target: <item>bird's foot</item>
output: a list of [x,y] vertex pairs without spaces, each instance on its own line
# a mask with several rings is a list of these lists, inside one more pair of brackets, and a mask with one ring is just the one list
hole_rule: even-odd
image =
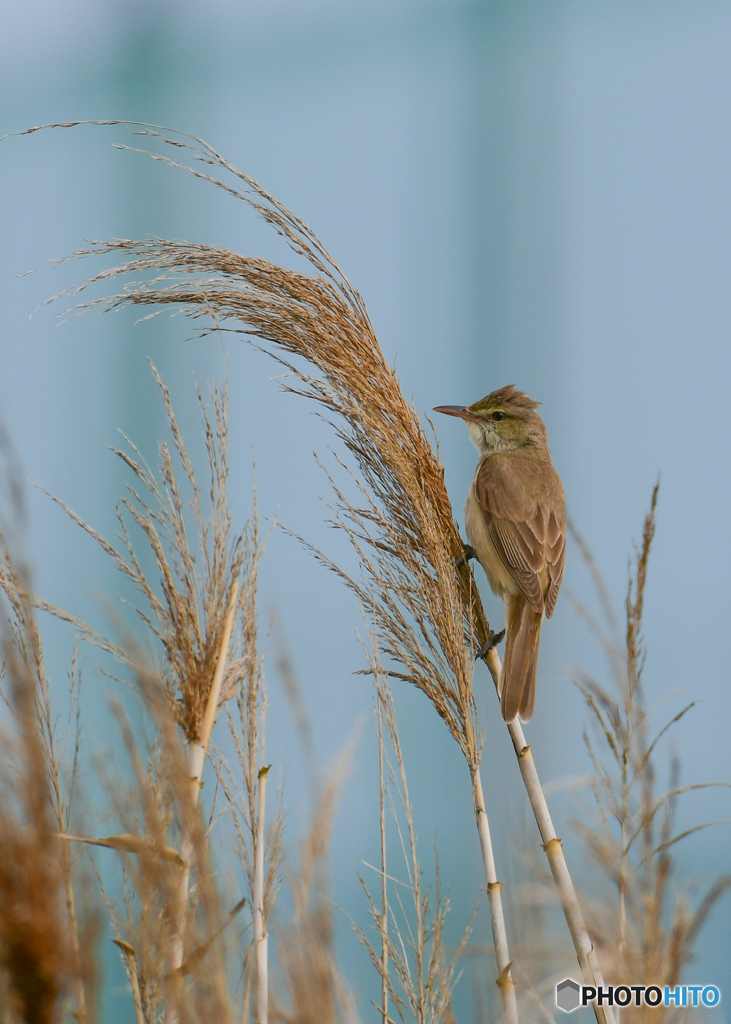
[[476,655],[476,658],[485,658],[489,652],[501,642],[505,636],[505,629],[504,629],[497,633],[490,629],[490,632],[487,641],[479,650]]
[[456,560],[456,567],[459,568],[469,563],[470,560],[476,558],[477,554],[474,548],[468,544],[464,544],[464,555]]

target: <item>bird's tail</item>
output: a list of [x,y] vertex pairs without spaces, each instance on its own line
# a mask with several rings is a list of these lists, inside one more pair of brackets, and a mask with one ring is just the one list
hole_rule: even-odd
[[506,618],[506,646],[500,681],[501,714],[505,722],[510,722],[519,714],[523,721],[529,721],[533,714],[542,613],[536,612],[522,595],[516,596],[512,595],[505,600]]

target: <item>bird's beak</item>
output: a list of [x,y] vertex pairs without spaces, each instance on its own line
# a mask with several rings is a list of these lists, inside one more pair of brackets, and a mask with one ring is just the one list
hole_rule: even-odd
[[467,407],[457,406],[441,406],[439,407],[435,407],[433,411],[461,418],[465,420],[471,420],[476,418],[474,416]]

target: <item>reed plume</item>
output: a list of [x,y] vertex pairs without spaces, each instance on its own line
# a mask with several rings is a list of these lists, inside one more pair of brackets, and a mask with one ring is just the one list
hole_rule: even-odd
[[[62,830],[66,842],[109,847],[134,858],[124,870],[134,898],[117,926],[119,946],[141,1016],[154,1022],[156,1006],[165,1003],[167,1021],[182,1021],[185,1008],[170,981],[187,975],[187,966],[201,944],[194,931],[201,883],[201,864],[207,864],[207,839],[201,839],[199,796],[203,768],[217,714],[234,696],[238,702],[244,738],[240,750],[245,779],[263,754],[261,664],[256,645],[256,597],[258,568],[263,549],[256,511],[241,532],[234,534],[228,500],[227,387],[212,387],[210,409],[198,390],[209,469],[208,488],[200,487],[174,412],[169,392],[153,365],[167,415],[173,445],[160,443],[160,475],[155,475],[133,443],[114,451],[132,472],[135,480],[117,509],[122,549],[115,548],[57,498],[53,500],[102,547],[144,600],[134,607],[139,620],[163,651],[160,667],[152,668],[129,633],[120,644],[36,597],[32,602],[77,627],[81,635],[131,669],[164,740],[144,767],[129,727],[122,731],[135,780],[126,803],[137,793],[142,803],[127,818],[123,833],[104,837],[78,836]],[[269,872],[276,875],[281,837],[281,814],[275,822]],[[174,724],[187,742],[187,766],[181,770]],[[140,535],[153,559],[158,578],[144,571]],[[258,837],[264,814],[263,801],[252,819]]]
[[[622,641],[605,584],[585,543],[573,525],[572,531],[599,593],[604,622],[598,623],[582,604],[578,609],[602,644],[609,663],[611,683],[607,685],[584,673],[576,680],[592,718],[583,738],[594,769],[592,785],[595,807],[594,820],[574,823],[586,844],[590,860],[605,879],[604,899],[589,903],[593,929],[614,984],[652,983],[673,988],[679,983],[684,966],[691,961],[696,940],[713,907],[731,886],[731,874],[718,877],[695,903],[674,885],[672,851],[676,843],[713,823],[703,823],[678,833],[675,824],[678,799],[685,793],[725,783],[697,783],[681,787],[679,758],[671,757],[668,789],[658,793],[656,760],[659,741],[696,705],[692,700],[660,728],[653,727],[653,716],[647,707],[643,678],[646,651],[643,636],[643,615],[651,545],[654,538],[659,485],[655,486],[631,567],[624,611],[624,637]],[[677,1016],[675,1009],[629,1008],[622,1012],[634,1020]]]
[[[70,998],[81,1020],[87,1017],[83,974],[79,953],[79,933],[73,894],[72,869],[58,837],[58,820],[69,811],[58,761],[53,717],[45,714],[50,700],[41,644],[28,595],[29,572],[23,561],[13,554],[6,529],[0,538],[0,584],[4,592],[2,635],[3,651],[2,694],[11,716],[3,731],[0,765],[0,995],[8,1024],[53,1024],[60,1019]],[[51,784],[54,779],[59,784],[56,792]],[[95,957],[90,947],[89,963]]]
[[[227,493],[228,471],[228,397],[226,387],[212,387],[210,411],[199,389],[198,396],[208,459],[209,479],[205,491],[199,484],[173,409],[170,393],[153,364],[152,374],[160,388],[173,444],[160,442],[160,476],[155,475],[133,442],[126,438],[127,448],[111,448],[135,476],[117,510],[121,550],[113,546],[61,500],[51,496],[67,515],[101,546],[121,574],[131,581],[142,601],[133,609],[163,652],[161,678],[172,712],[188,741],[195,744],[200,738],[221,649],[229,602],[236,582],[241,584],[234,608],[234,622],[243,616],[250,639],[250,614],[247,607],[261,552],[254,537],[255,523],[250,521],[240,533],[234,535]],[[216,706],[223,706],[237,693],[248,669],[249,651],[233,636],[224,652],[226,664]],[[76,619],[36,598],[35,603],[76,626],[85,639],[107,651],[124,664],[136,664],[125,649]],[[157,570],[157,578],[147,574],[131,536],[131,526],[139,529]],[[185,507],[188,502],[193,514],[192,532]],[[176,473],[173,452],[177,456],[182,473]]]

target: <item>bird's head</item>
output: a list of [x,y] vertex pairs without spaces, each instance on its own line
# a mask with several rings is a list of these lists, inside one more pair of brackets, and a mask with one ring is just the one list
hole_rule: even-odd
[[435,407],[435,411],[465,419],[468,426],[471,438],[481,454],[529,446],[542,447],[548,445],[545,425],[536,411],[540,404],[510,384],[495,391],[468,407],[456,406]]

